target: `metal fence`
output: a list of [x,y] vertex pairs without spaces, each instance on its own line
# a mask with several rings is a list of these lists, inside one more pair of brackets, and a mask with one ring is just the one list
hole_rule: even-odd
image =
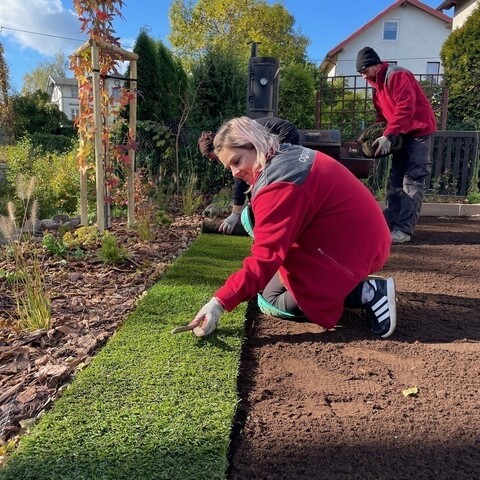
[[[480,188],[479,179],[480,160],[479,156],[480,150],[480,131],[441,131],[436,132],[433,139],[431,175],[426,180],[426,193],[439,197],[467,197],[472,187]],[[385,191],[387,180],[390,165],[390,157],[376,159],[367,182],[373,191]]]
[[[316,121],[315,128],[327,130],[336,129],[341,131],[343,141],[352,141],[357,138],[362,130],[374,122],[376,115],[372,100],[372,89],[360,75],[352,76],[338,76],[326,78],[317,92],[316,97]],[[415,75],[430,100],[437,119],[438,130],[445,130],[446,126],[448,95],[448,90],[443,81],[443,75]]]

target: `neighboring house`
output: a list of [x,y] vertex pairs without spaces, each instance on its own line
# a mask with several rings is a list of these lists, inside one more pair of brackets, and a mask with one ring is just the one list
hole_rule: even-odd
[[[78,81],[74,78],[69,78],[53,76],[49,76],[46,92],[50,95],[51,102],[57,105],[60,110],[71,120],[74,120],[79,114]],[[108,78],[107,81],[109,95],[112,96],[118,95],[118,88],[123,84],[121,80]]]
[[402,66],[419,75],[436,75],[443,72],[440,57],[441,47],[451,32],[452,26],[452,18],[439,11],[432,8],[417,0],[398,0],[344,40],[329,51],[319,68],[329,76],[346,76],[357,75],[355,63],[358,51],[366,46],[372,47],[382,59],[394,65]]
[[438,11],[448,10],[454,6],[453,21],[453,29],[461,27],[465,22],[468,17],[473,11],[476,8],[480,5],[480,0],[444,0],[437,8]]
[[68,78],[53,76],[49,76],[46,91],[50,96],[51,102],[57,105],[60,111],[62,111],[70,120],[74,120],[79,114],[78,82],[76,78]]

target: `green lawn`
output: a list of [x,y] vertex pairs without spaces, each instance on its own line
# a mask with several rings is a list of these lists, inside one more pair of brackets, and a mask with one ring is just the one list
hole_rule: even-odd
[[171,335],[172,327],[188,323],[226,277],[240,266],[242,260],[249,252],[251,238],[216,235],[202,235],[173,265],[162,280],[151,288],[135,310],[88,367],[77,376],[65,393],[22,440],[19,446],[0,473],[0,479],[84,480],[217,479],[225,478],[230,431],[238,400],[236,386],[243,336],[245,304],[222,317],[218,331],[205,339],[198,339],[190,333]]

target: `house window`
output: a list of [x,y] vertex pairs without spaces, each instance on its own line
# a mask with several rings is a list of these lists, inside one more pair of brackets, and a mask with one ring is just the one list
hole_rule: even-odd
[[426,73],[427,79],[430,83],[437,84],[439,83],[440,63],[441,62],[427,62]]
[[383,29],[383,40],[390,41],[396,41],[398,38],[398,30],[399,22],[394,20],[389,20],[384,22]]
[[78,88],[76,87],[71,87],[71,98],[78,98]]
[[427,66],[426,73],[429,75],[438,75],[440,72],[440,62],[427,62]]

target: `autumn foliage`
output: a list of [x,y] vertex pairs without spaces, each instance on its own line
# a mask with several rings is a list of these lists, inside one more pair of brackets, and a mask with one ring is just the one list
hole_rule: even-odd
[[[108,78],[121,79],[117,66],[123,59],[121,54],[113,48],[99,48],[100,101],[102,117],[102,142],[106,181],[110,187],[116,187],[118,180],[113,172],[119,170],[115,167],[128,165],[130,158],[127,151],[135,146],[134,140],[127,135],[125,143],[118,139],[122,124],[120,113],[136,93],[123,85],[123,81],[119,80],[114,88],[108,88]],[[79,92],[80,114],[76,120],[76,124],[82,140],[78,152],[77,159],[80,170],[85,171],[91,167],[94,151],[94,138],[95,134],[93,86],[92,78],[94,71],[91,48],[83,48],[70,57],[70,67],[79,83]],[[81,24],[81,31],[87,34],[91,42],[95,41],[103,45],[109,45],[120,48],[119,38],[114,34],[113,21],[116,16],[123,19],[121,8],[124,3],[120,0],[74,0],[74,6]]]

